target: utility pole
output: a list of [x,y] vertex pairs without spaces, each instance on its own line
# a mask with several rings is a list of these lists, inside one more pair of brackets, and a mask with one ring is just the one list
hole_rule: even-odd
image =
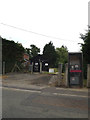
[[87,67],[87,87],[90,87],[90,64],[88,64]]
[[5,74],[5,61],[3,61],[3,74]]
[[0,35],[0,75],[3,73],[2,68],[2,39]]

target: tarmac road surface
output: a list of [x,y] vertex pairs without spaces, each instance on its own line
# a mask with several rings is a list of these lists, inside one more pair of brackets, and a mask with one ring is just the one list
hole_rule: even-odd
[[61,88],[63,89],[52,87],[47,87],[39,89],[25,89],[15,88],[3,87],[2,90],[2,117],[5,118],[88,118],[88,93],[87,91],[79,90],[75,90],[67,89]]

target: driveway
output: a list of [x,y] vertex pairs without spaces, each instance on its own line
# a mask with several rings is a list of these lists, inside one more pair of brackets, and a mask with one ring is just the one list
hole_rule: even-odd
[[[39,89],[45,87],[50,87],[53,86],[54,88],[56,83],[57,85],[57,79],[58,79],[57,75],[53,74],[47,74],[33,73],[34,74],[26,73],[11,73],[7,74],[3,76],[2,77],[2,86],[7,87],[15,87],[28,88],[26,89],[33,88],[34,87]],[[85,88],[81,89],[81,90],[87,90],[87,88]],[[74,88],[78,90],[79,89],[80,90],[80,89],[80,88]],[[64,86],[63,86],[64,88],[66,87]],[[74,89],[73,87],[72,89]]]
[[51,74],[42,74],[36,73],[32,74],[28,73],[23,73],[25,74],[20,73],[16,74],[15,73],[13,74],[7,74],[4,76],[3,77],[2,82],[2,86],[5,86],[18,87],[28,88],[32,86],[43,86],[41,87],[46,86],[50,85],[49,84],[49,80],[50,81],[53,75]]

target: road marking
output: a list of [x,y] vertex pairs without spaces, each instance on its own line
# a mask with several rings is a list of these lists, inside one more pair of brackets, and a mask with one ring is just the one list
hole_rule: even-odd
[[88,98],[88,94],[87,96],[78,95],[66,94],[54,93],[46,92],[44,92],[40,94],[48,96],[49,95],[51,95],[62,96],[75,97],[79,97]]
[[87,97],[88,99],[88,96],[77,95],[67,94],[54,93],[52,94],[62,96],[66,96],[79,97]]
[[34,90],[21,89],[17,88],[13,88],[1,87],[8,90],[20,91],[25,92],[37,93],[41,93],[42,95],[46,95],[46,96],[50,95],[63,96],[68,96],[69,97],[70,96],[75,97],[79,97],[88,98],[88,94],[87,96],[79,95],[67,94],[55,93],[45,92]]
[[77,89],[79,88],[75,89],[71,88],[72,89],[68,88],[55,88],[58,90],[62,89],[60,90],[66,90],[75,91],[88,92],[88,89]]
[[25,92],[26,92],[39,93],[41,93],[41,91],[32,90],[22,89],[17,88],[13,88],[1,87],[8,90],[20,91]]

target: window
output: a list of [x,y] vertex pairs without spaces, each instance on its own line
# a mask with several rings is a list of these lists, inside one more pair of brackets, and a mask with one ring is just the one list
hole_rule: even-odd
[[48,63],[45,63],[45,66],[48,66]]
[[38,63],[35,63],[35,65],[38,65]]

